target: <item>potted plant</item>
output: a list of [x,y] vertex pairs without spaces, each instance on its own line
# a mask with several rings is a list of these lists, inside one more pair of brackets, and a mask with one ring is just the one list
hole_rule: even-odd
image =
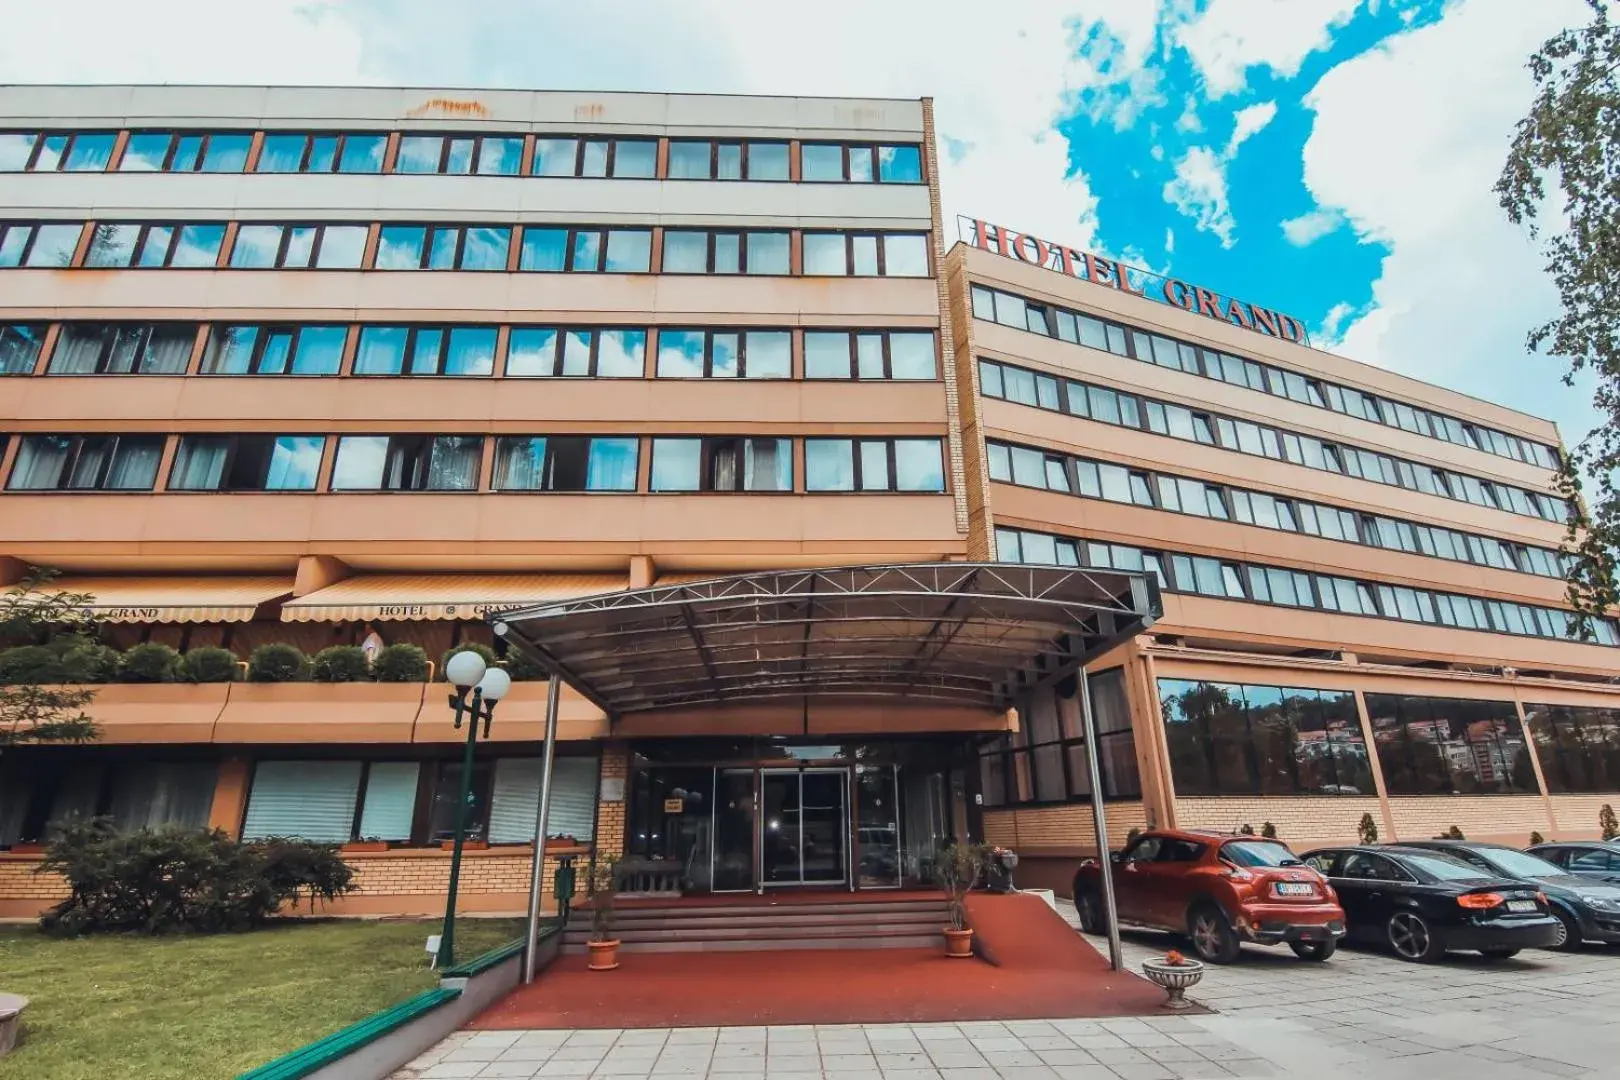
[[972,929],[966,924],[965,897],[978,883],[984,872],[986,863],[986,850],[983,845],[968,843],[954,843],[943,850],[936,863],[936,879],[947,895],[951,924],[943,930],[946,940],[948,957],[964,958],[972,955]]
[[1168,992],[1164,1008],[1180,1010],[1187,1008],[1192,1004],[1185,999],[1185,991],[1200,981],[1204,972],[1204,964],[1196,960],[1190,960],[1177,950],[1171,949],[1162,957],[1143,960],[1142,969],[1147,978]]
[[617,859],[603,858],[593,864],[590,880],[589,898],[591,906],[591,935],[587,945],[590,956],[588,968],[593,971],[606,971],[618,968],[617,952],[621,942],[612,935],[615,913]]
[[[468,826],[464,834],[462,847],[464,851],[469,850],[485,850],[490,846],[483,836],[482,826],[478,824],[473,824]],[[454,837],[441,840],[441,850],[452,851],[454,847]]]
[[342,854],[381,852],[389,850],[390,845],[389,841],[375,837],[363,837],[358,839],[344,843],[341,848]]
[[1018,891],[1013,879],[1013,873],[1019,862],[1018,855],[1011,849],[1000,846],[992,846],[987,849],[986,862],[987,888],[994,892],[1006,894]]

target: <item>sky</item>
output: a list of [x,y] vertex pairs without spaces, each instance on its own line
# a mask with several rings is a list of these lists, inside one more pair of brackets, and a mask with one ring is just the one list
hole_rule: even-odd
[[1491,190],[1532,89],[1524,61],[1548,35],[1588,20],[1584,0],[872,0],[824,0],[794,7],[755,0],[546,0],[49,0],[1,0],[0,81],[352,84],[934,97],[949,243],[958,212],[1076,247],[1089,248],[1293,315],[1309,328],[1315,346],[1554,419],[1572,444],[1596,422],[1588,381],[1566,388],[1558,359],[1526,356],[1525,334],[1557,309],[1535,242],[1505,219]]

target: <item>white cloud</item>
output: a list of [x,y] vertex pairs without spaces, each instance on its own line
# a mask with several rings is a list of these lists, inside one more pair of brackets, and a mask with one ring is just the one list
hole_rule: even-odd
[[1174,178],[1164,186],[1163,197],[1185,215],[1193,219],[1200,230],[1211,232],[1219,238],[1223,247],[1230,248],[1235,241],[1234,233],[1236,224],[1229,207],[1224,162],[1208,147],[1193,147],[1176,162]]
[[1202,131],[1203,126],[1198,109],[1199,101],[1196,96],[1188,95],[1184,109],[1175,125],[1177,131],[1185,133],[1196,133]]
[[1235,115],[1234,130],[1228,143],[1224,156],[1228,161],[1234,157],[1243,143],[1270,123],[1277,113],[1276,103],[1268,101],[1240,109]]
[[1167,255],[1173,255],[1175,248],[1175,235],[1173,229],[1167,227],[1165,234],[1165,250]]
[[1344,224],[1344,216],[1335,208],[1319,207],[1302,215],[1282,221],[1281,228],[1288,242],[1295,246],[1307,246],[1338,229]]
[[1524,356],[1524,333],[1553,312],[1557,300],[1531,241],[1504,218],[1491,189],[1505,157],[1513,125],[1533,93],[1523,62],[1544,38],[1564,26],[1583,24],[1591,13],[1582,0],[1459,0],[1438,24],[1406,32],[1327,73],[1306,99],[1317,116],[1304,153],[1306,184],[1322,209],[1341,212],[1360,236],[1389,245],[1367,312],[1345,327],[1336,345],[1345,354],[1562,421],[1567,438],[1581,436],[1593,421],[1588,398],[1558,382],[1562,362]]
[[1211,0],[1205,11],[1175,31],[1177,40],[1187,51],[1203,76],[1209,97],[1217,98],[1243,88],[1249,68],[1266,67],[1283,77],[1297,73],[1306,56],[1329,43],[1333,29],[1348,22],[1362,0]]

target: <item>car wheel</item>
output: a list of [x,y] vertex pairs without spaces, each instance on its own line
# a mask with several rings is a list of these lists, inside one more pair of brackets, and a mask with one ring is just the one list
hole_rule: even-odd
[[1517,955],[1521,950],[1517,948],[1496,948],[1494,949],[1483,949],[1479,950],[1481,956],[1488,960],[1505,960]]
[[1387,938],[1398,958],[1411,962],[1430,963],[1438,962],[1444,956],[1445,950],[1442,940],[1434,933],[1420,914],[1415,911],[1403,910],[1392,915],[1387,924]]
[[1102,909],[1101,899],[1095,892],[1076,890],[1076,906],[1082,931],[1088,934],[1101,934],[1106,932],[1107,928]]
[[1202,960],[1209,963],[1224,964],[1233,962],[1239,955],[1240,943],[1224,914],[1219,908],[1211,904],[1204,904],[1194,909],[1189,919],[1189,934],[1195,951]]
[[1303,960],[1319,962],[1329,959],[1336,952],[1336,942],[1332,940],[1313,942],[1299,941],[1290,943],[1290,947],[1296,956]]
[[1580,948],[1582,939],[1578,922],[1573,917],[1555,907],[1552,912],[1559,925],[1555,938],[1549,947],[1556,950],[1573,951]]

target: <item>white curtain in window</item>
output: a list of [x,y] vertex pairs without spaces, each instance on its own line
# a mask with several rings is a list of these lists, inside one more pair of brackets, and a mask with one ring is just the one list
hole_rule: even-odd
[[371,764],[367,778],[358,836],[363,839],[406,840],[410,838],[418,788],[419,764],[415,762],[379,762]]
[[362,764],[356,761],[263,761],[256,767],[242,837],[256,839],[274,836],[298,838],[317,842],[340,843],[351,840]]
[[430,454],[427,488],[431,490],[471,490],[476,489],[480,462],[481,440],[475,437],[457,436],[440,436],[433,439]]
[[[492,843],[533,843],[541,778],[542,758],[499,759],[495,767],[489,838]],[[554,762],[553,781],[547,828],[548,837],[568,836],[581,841],[593,839],[599,762],[593,757],[557,757]]]
[[196,335],[193,326],[153,326],[146,344],[145,355],[140,366],[140,372],[148,374],[183,374],[188,366]]
[[128,830],[155,828],[167,825],[190,828],[202,827],[208,823],[216,781],[216,771],[213,763],[147,763],[132,765],[121,770],[114,776],[111,814],[118,828]]
[[110,490],[142,490],[151,488],[154,484],[162,453],[162,439],[121,439],[103,487]]
[[71,438],[55,436],[30,436],[23,439],[8,486],[14,489],[35,490],[55,488],[63,470],[72,442]]
[[59,374],[94,374],[104,342],[104,331],[98,328],[69,326],[64,328],[51,360],[50,371]]
[[228,455],[228,440],[218,437],[195,436],[181,438],[169,486],[185,490],[217,490],[221,485]]
[[32,795],[31,787],[23,776],[13,774],[0,777],[0,846],[8,846],[20,842],[22,829]]

